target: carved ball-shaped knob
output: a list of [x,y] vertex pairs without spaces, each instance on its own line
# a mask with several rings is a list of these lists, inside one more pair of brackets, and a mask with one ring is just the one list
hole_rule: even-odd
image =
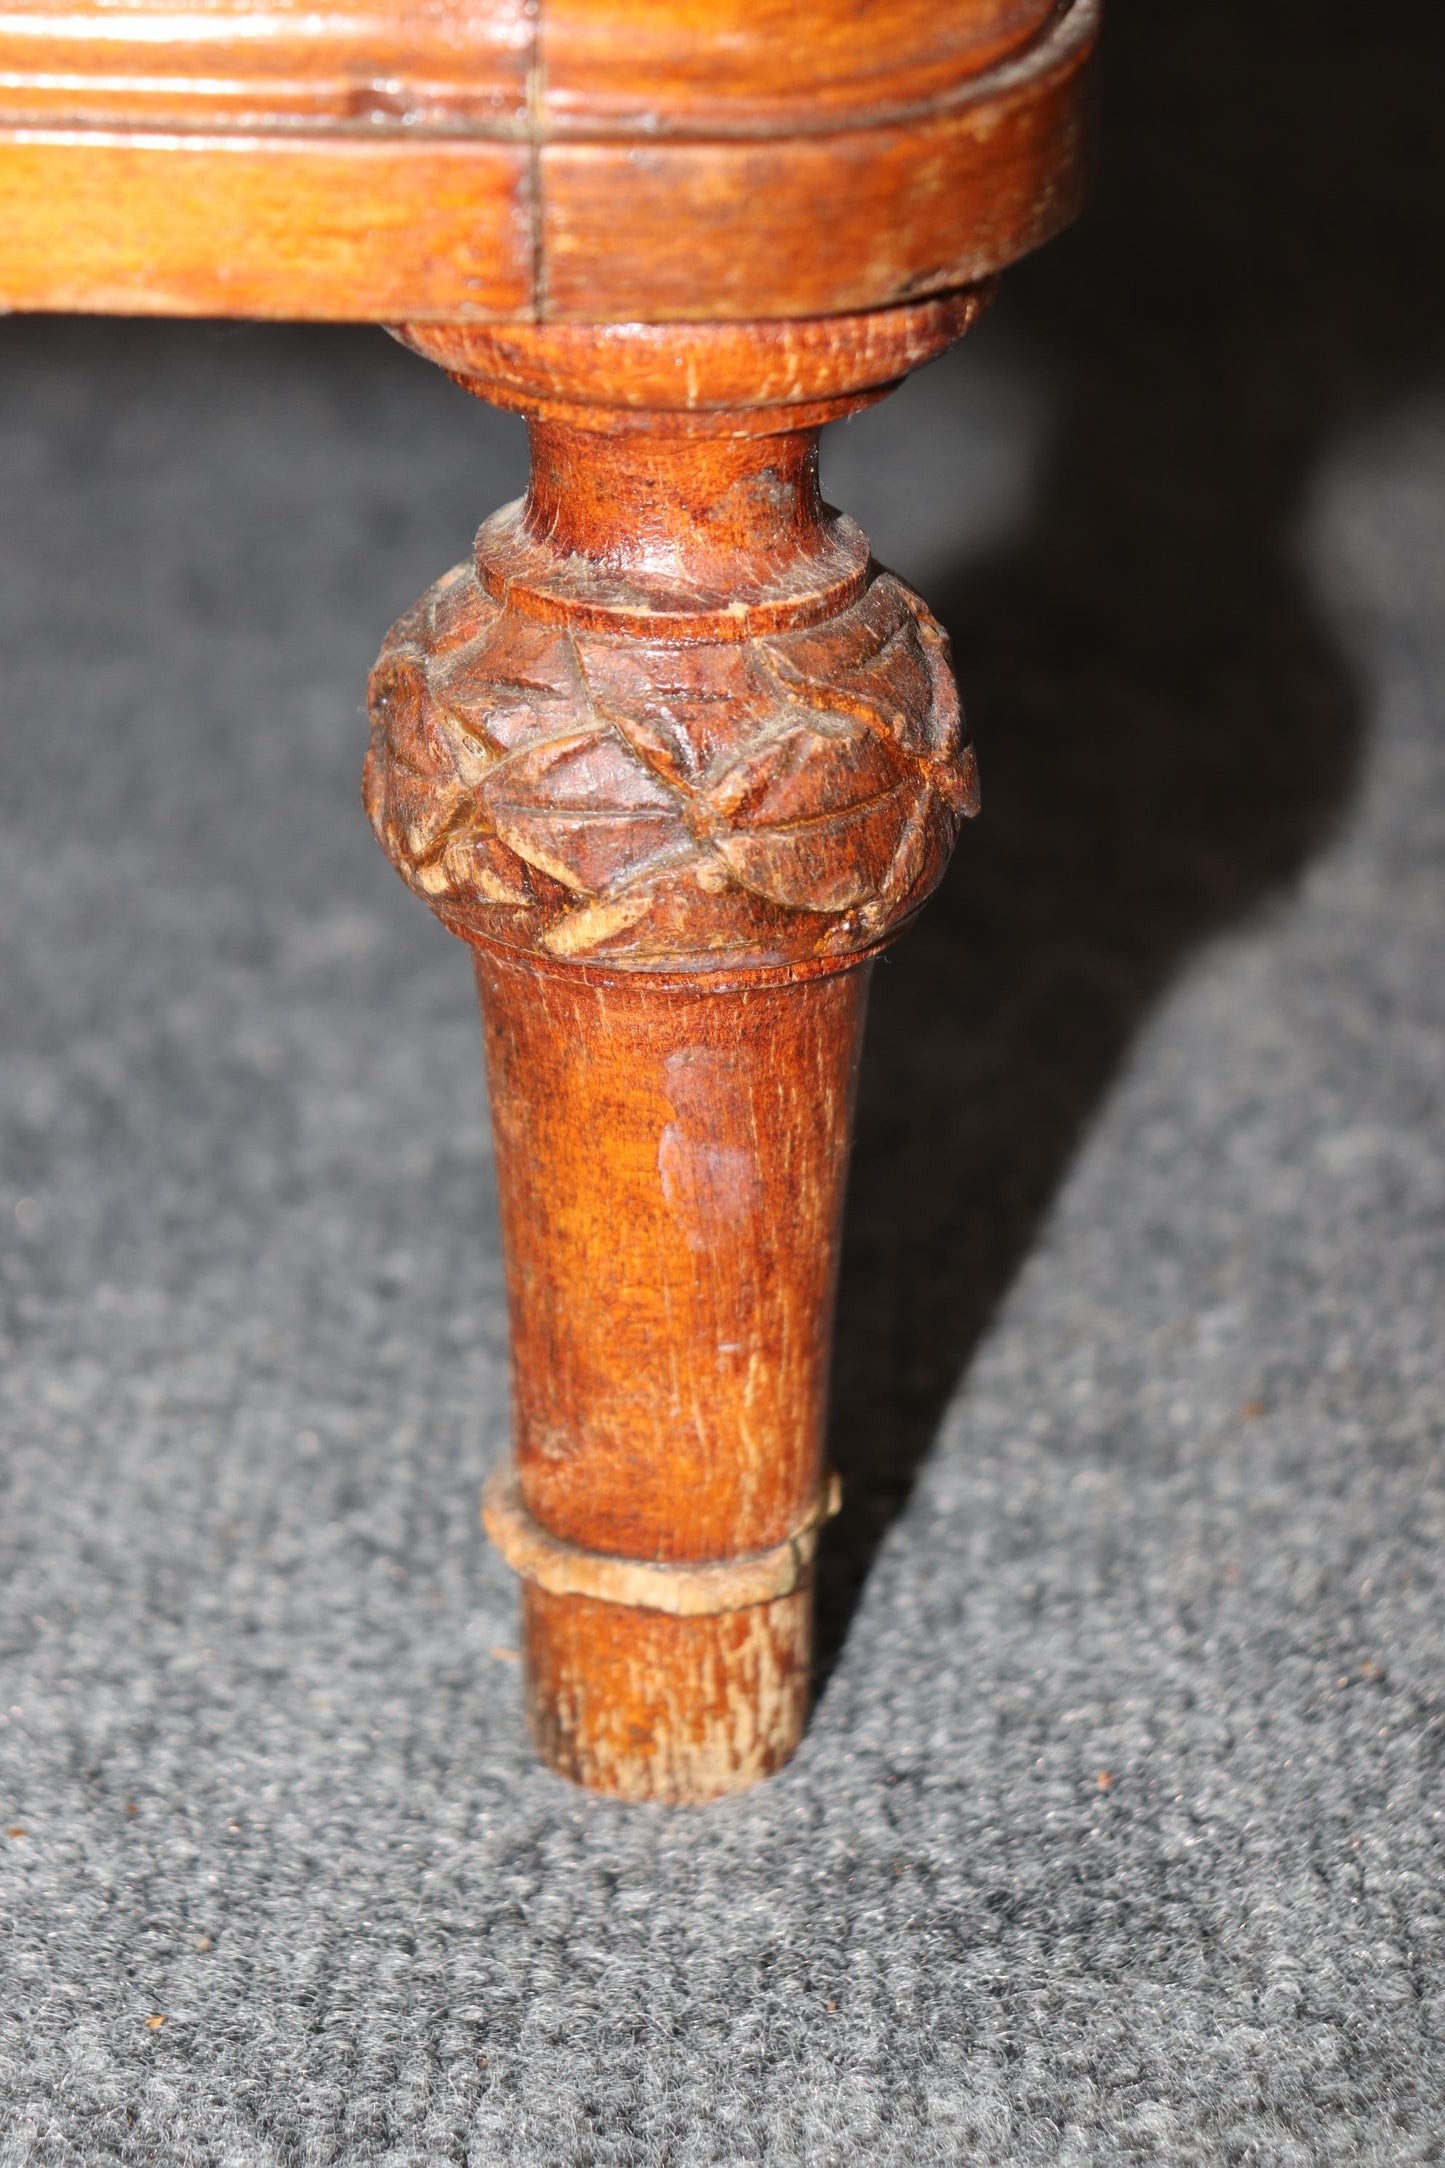
[[749,969],[860,955],[878,946],[918,908],[940,879],[961,818],[977,810],[977,779],[942,631],[920,600],[889,572],[876,571],[852,605],[821,623],[753,638],[682,643],[571,629],[491,598],[470,564],[450,573],[392,630],[372,675],[365,799],[375,833],[400,874],[452,930],[467,939],[628,970]]

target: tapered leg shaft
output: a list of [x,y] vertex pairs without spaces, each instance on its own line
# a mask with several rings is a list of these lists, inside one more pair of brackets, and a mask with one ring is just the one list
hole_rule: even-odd
[[[816,978],[713,990],[706,982],[538,969],[486,951],[478,959],[511,1310],[514,1437],[519,1505],[532,1520],[578,1552],[672,1566],[673,1583],[654,1592],[674,1602],[707,1600],[708,1565],[811,1541],[822,1507],[823,1441],[836,1259],[867,966]],[[810,1626],[806,1558],[776,1600],[679,1615],[526,1585],[529,1710],[542,1755],[581,1780],[628,1794],[684,1796],[733,1788],[775,1768],[796,1745],[806,1701]]]
[[[679,342],[680,375],[659,380],[656,341],[593,354],[606,404],[569,338],[562,365],[542,334],[490,354],[497,377],[478,371],[480,334],[411,334],[483,390],[528,409],[534,442],[531,492],[481,528],[474,562],[447,577],[393,631],[374,674],[366,798],[379,839],[407,880],[474,949],[485,1034],[512,1328],[513,1457],[488,1487],[486,1526],[522,1580],[528,1712],[538,1752],[565,1776],[627,1797],[693,1801],[738,1788],[777,1768],[796,1747],[807,1709],[813,1555],[830,1500],[824,1458],[827,1372],[853,1092],[871,959],[935,886],[976,786],[942,634],[917,598],[872,562],[864,537],[817,495],[817,429],[962,328],[976,304],[965,298],[867,322],[791,327],[781,359],[765,326]],[[749,335],[770,405],[739,400],[739,349]]]

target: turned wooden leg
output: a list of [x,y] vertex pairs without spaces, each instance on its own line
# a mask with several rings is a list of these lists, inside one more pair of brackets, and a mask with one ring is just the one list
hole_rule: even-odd
[[488,1529],[523,1576],[529,1707],[543,1758],[572,1776],[633,1794],[698,1797],[766,1775],[792,1752],[805,1717],[810,1629],[809,1567],[823,1510],[822,1451],[834,1270],[866,971],[853,970],[808,981],[729,985],[602,976],[489,954],[478,957],[512,1309],[515,1479],[496,1483],[488,1502]]
[[393,629],[373,676],[366,802],[380,841],[407,881],[474,950],[483,1015],[512,1327],[513,1457],[488,1488],[485,1523],[522,1582],[528,1715],[539,1754],[573,1780],[634,1799],[699,1800],[747,1785],[788,1759],[807,1715],[813,1553],[832,1502],[823,1444],[832,1311],[854,1085],[870,961],[934,887],[977,789],[941,630],[817,491],[818,427],[880,393],[966,328],[981,302],[972,294],[870,316],[771,326],[409,327],[403,335],[474,390],[528,413],[534,461],[529,496],[484,524],[474,553]]

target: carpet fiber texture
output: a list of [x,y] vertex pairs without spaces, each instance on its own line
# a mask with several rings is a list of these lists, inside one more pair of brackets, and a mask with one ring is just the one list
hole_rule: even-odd
[[1445,335],[1437,289],[1440,31],[1433,11],[1188,0],[1173,12],[1120,0],[1095,217],[1012,284],[977,339],[828,446],[828,483],[949,623],[984,760],[985,810],[940,898],[877,977],[845,1262],[835,1447],[850,1499],[825,1561],[821,1695],[797,1762],[758,1793],[704,1810],[659,1813],[585,1798],[531,1766],[521,1730],[512,1585],[476,1527],[479,1482],[506,1437],[505,1318],[468,961],[384,866],[357,807],[363,677],[384,631],[524,477],[523,436],[373,332],[12,322],[2,330],[0,687],[0,1467],[0,2163],[5,2168],[686,2168],[1160,2163],[1369,2168],[1445,2160],[1445,1483],[1441,1456],[1445,1238]]

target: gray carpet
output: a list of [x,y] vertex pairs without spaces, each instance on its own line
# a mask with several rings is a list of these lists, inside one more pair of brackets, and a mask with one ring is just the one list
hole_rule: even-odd
[[467,958],[395,882],[359,814],[360,687],[383,631],[522,479],[521,433],[370,332],[13,322],[2,331],[0,1150],[4,1480],[0,1722],[0,2164],[208,2168],[1209,2163],[1355,2167],[1445,2160],[1445,1490],[1441,1458],[1445,1237],[1445,325],[1437,295],[1440,32],[1432,11],[1189,0],[1172,12],[1119,0],[1097,210],[1087,229],[1017,276],[977,341],[830,446],[830,486],[950,622],[984,755],[985,808],[937,905],[879,976],[844,1278],[836,1446],[851,1500],[826,1562],[821,1698],[797,1763],[762,1792],[703,1811],[659,1813],[588,1800],[530,1766],[521,1732],[511,1586],[476,1529],[477,1487],[505,1435],[504,1318]]

